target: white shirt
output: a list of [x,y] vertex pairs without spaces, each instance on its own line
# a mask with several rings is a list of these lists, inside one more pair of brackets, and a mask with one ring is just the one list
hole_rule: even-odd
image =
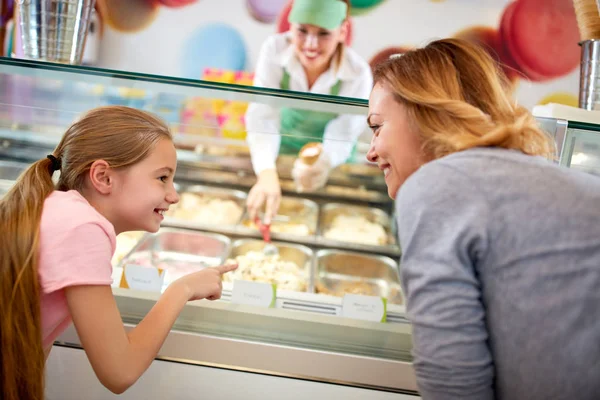
[[[294,51],[288,32],[271,36],[264,42],[259,55],[254,80],[254,87],[280,88],[284,67],[290,76],[289,90],[328,95],[335,83],[342,81],[338,96],[367,99],[372,88],[373,80],[370,65],[350,48],[346,47],[338,71],[332,66],[320,76],[310,89],[303,68]],[[246,115],[247,141],[250,150],[254,172],[257,174],[266,169],[274,169],[281,140],[279,110],[265,104],[250,103]],[[367,127],[365,117],[361,115],[341,115],[329,122],[324,132],[323,143],[324,152],[329,158],[332,168],[341,164],[349,157],[356,141],[360,135]]]

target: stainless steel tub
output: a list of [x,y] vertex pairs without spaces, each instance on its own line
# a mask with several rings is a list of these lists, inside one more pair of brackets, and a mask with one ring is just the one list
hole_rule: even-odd
[[[312,279],[313,273],[313,251],[309,248],[305,246],[295,244],[276,242],[271,243],[278,248],[280,259],[286,261],[296,264],[301,272],[298,276],[300,283],[299,287],[292,289],[288,288],[295,286],[289,282],[283,282],[277,279],[269,280],[269,283],[277,283],[279,288],[300,291],[313,291]],[[251,239],[239,239],[232,243],[229,259],[234,259],[239,256],[243,256],[250,252],[262,252],[265,246],[265,242],[261,240]],[[246,279],[260,281],[266,281],[269,279],[262,279],[262,271],[251,271],[245,272],[240,269],[229,276],[230,279]],[[253,268],[261,268],[260,263]]]
[[[321,198],[331,199],[336,198],[350,199],[354,201],[358,200],[365,202],[380,202],[384,201],[389,202],[387,195],[383,195],[379,192],[367,189],[363,187],[352,187],[328,184],[323,188],[311,193],[311,196]],[[298,193],[296,185],[292,180],[281,180],[280,184],[283,191]]]
[[397,262],[388,257],[370,255],[352,252],[335,250],[320,250],[316,254],[315,291],[319,293],[342,297],[345,293],[385,297],[390,303],[397,304],[403,303]]
[[[305,236],[314,235],[317,230],[318,217],[319,209],[317,204],[313,201],[301,198],[289,197],[282,197],[278,214],[272,222],[271,227],[271,232],[288,235],[297,236]],[[250,221],[247,213],[244,218],[243,225],[256,230],[256,226],[253,221]]]
[[350,176],[367,177],[383,176],[383,172],[375,165],[365,164],[343,164],[338,167],[339,171],[345,174]]
[[[319,224],[319,236],[325,239],[344,242],[353,242],[365,245],[374,245],[381,246],[394,245],[396,241],[392,233],[391,217],[382,210],[375,208],[358,206],[336,203],[329,203],[322,207]],[[334,236],[329,234],[334,222],[338,216],[360,217],[364,217],[368,222],[380,225],[384,232],[381,237],[368,236],[361,232],[365,227],[363,225],[357,224],[342,230],[337,230],[337,233],[344,233],[343,237],[337,234]]]
[[[183,187],[178,191],[180,194],[180,202],[174,206],[166,215],[175,220],[181,220],[190,223],[195,223],[209,225],[236,225],[240,223],[244,212],[247,195],[243,192],[229,189],[198,185]],[[233,202],[218,209],[210,208],[203,209],[203,204],[213,200],[219,200],[223,202]],[[196,196],[200,204],[196,206],[189,206],[189,200],[193,201]]]
[[223,264],[229,251],[230,239],[223,235],[212,233],[167,228],[163,228],[157,233],[146,237],[122,260],[122,265],[133,264],[159,268],[167,271],[166,282],[171,282],[180,277],[207,267],[213,267]]

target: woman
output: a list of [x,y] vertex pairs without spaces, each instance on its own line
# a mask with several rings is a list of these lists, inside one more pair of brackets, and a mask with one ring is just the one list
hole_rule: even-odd
[[[349,0],[295,0],[289,15],[290,31],[272,36],[262,46],[255,73],[254,86],[359,98],[367,98],[372,86],[372,77],[369,65],[351,49],[344,46],[348,33]],[[366,128],[363,117],[356,115],[337,115],[330,113],[301,110],[287,108],[275,109],[265,104],[250,104],[246,116],[247,138],[257,182],[250,192],[247,203],[250,215],[252,219],[266,202],[265,223],[270,223],[271,217],[277,213],[281,196],[281,189],[275,164],[278,154],[297,155],[300,149],[309,142],[323,142],[323,152],[317,161],[310,167],[296,160],[292,174],[298,186],[305,190],[313,190],[325,185],[330,169],[346,161],[351,154],[356,140]]]
[[383,169],[389,194],[396,199],[399,239],[402,247],[401,278],[407,301],[407,314],[413,325],[414,366],[423,399],[508,399],[513,400],[562,399],[597,399],[600,393],[600,192],[600,178],[557,166],[549,160],[555,151],[553,141],[540,130],[532,116],[506,96],[506,81],[485,51],[461,40],[440,40],[382,64],[374,73],[375,85],[370,97],[369,123],[374,133],[368,159]]

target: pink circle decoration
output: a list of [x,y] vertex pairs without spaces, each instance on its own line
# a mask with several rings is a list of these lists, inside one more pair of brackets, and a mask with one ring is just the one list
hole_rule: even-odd
[[178,8],[186,6],[194,3],[198,1],[199,0],[156,0],[158,3],[166,7],[173,8]]
[[410,47],[402,46],[404,47],[389,47],[379,51],[372,57],[369,63],[372,69],[373,69],[380,63],[385,61],[390,58],[390,56],[397,54],[402,54],[410,50]]
[[[289,15],[291,11],[293,0],[290,0],[289,2],[283,9],[277,20],[277,32],[281,33],[289,31],[290,27],[289,20],[288,22]],[[348,19],[348,34],[346,40],[346,45],[350,46],[352,42],[354,32],[352,19]]]
[[246,2],[247,8],[251,16],[255,19],[260,22],[267,23],[272,23],[276,21],[277,17],[285,6],[288,0],[247,0]]
[[289,21],[288,20],[291,9],[294,0],[290,0],[287,5],[283,8],[278,18],[277,19],[277,32],[280,33],[284,32],[289,31],[290,27]]

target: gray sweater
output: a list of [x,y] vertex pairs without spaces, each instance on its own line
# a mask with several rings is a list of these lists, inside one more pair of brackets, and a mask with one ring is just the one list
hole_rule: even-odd
[[413,344],[414,366],[423,399],[591,400],[600,398],[600,178],[557,166],[539,157],[526,156],[519,152],[499,149],[473,149],[451,155],[427,164],[410,177],[399,191],[396,201],[399,237],[403,252],[400,268],[403,288],[407,297],[407,313],[413,325]]

